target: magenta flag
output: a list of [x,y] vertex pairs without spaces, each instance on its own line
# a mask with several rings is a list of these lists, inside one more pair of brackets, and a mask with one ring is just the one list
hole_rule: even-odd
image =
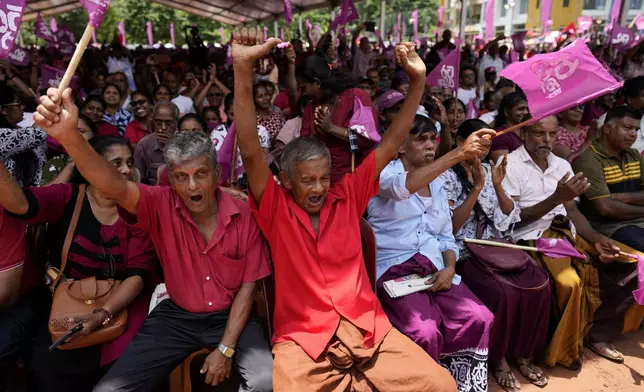
[[[44,88],[46,89],[52,87],[58,87],[65,73],[65,70],[58,69],[41,63],[40,72],[41,70],[40,83],[40,89]],[[73,76],[69,86],[74,90],[78,78],[75,76]]]
[[[227,182],[230,178],[231,166],[233,155],[234,141],[236,132],[235,129],[235,124],[233,123],[229,129],[219,150],[217,153],[217,160],[221,167],[222,171],[221,179],[223,183]],[[243,167],[241,168],[235,168],[235,175],[238,176],[244,173]]]
[[[485,7],[485,12],[484,16],[485,22],[485,39],[490,40],[494,38],[495,34],[494,20],[495,10],[495,0],[487,0]],[[543,1],[549,1],[545,0]]]
[[19,47],[14,46],[12,50],[8,53],[8,61],[12,64],[19,66],[26,66],[29,64],[31,57],[29,51]]
[[[110,0],[79,0],[83,6],[87,11],[89,16],[89,24],[96,28],[99,27],[105,15],[110,4]],[[123,32],[123,36],[125,40],[125,35]]]
[[616,50],[623,51],[629,49],[634,40],[634,31],[617,23],[613,23],[610,39],[611,44]]
[[381,138],[376,126],[374,118],[374,113],[372,107],[365,107],[357,96],[354,96],[354,101],[353,114],[349,121],[348,128],[350,130],[356,134],[368,139],[376,143],[380,142]]
[[293,16],[292,9],[291,0],[284,0],[284,6],[285,18],[288,26],[289,25],[290,26],[292,22]]
[[171,23],[170,26],[170,33],[172,46],[176,48],[175,35],[175,28],[173,23]]
[[126,37],[125,32],[125,26],[123,21],[120,21],[117,26],[117,28],[119,32],[121,38],[121,42],[123,45],[127,45]]
[[453,50],[430,72],[426,79],[426,85],[430,87],[435,86],[439,86],[445,88],[452,88],[455,92],[458,88],[458,82],[460,66],[460,50]]
[[466,118],[469,119],[477,119],[479,116],[479,111],[475,102],[476,101],[475,97],[474,99],[471,99],[467,105],[467,111]]
[[639,31],[644,29],[644,17],[640,14],[638,14],[635,18],[633,22],[633,23]]
[[519,32],[514,34],[511,36],[513,48],[518,52],[524,52],[525,50],[525,38],[527,33],[528,32],[524,31],[523,32]]
[[512,64],[505,68],[499,75],[515,82],[522,88],[528,99],[529,108],[533,118],[537,120],[578,105],[613,91],[621,87],[622,83],[616,80],[592,54],[588,48],[583,38],[579,38],[570,45],[557,52],[536,55],[526,61]]
[[52,32],[56,33],[58,29],[57,27],[57,23],[54,17],[53,16],[50,20],[50,27]]
[[8,57],[14,45],[21,23],[25,8],[25,0],[3,0],[0,4],[0,58],[5,59]]
[[550,24],[547,22],[550,20],[552,4],[552,0],[544,0],[541,2],[540,23],[541,21],[542,32],[546,32],[550,30]]
[[154,44],[152,26],[152,22],[148,21],[146,24],[146,29],[148,41],[148,43],[151,47]]
[[39,12],[36,19],[35,30],[37,38],[41,38],[50,43],[56,43],[56,39],[55,35],[51,32],[50,28],[46,25],[40,13]]
[[581,16],[577,18],[577,20],[578,30],[582,32],[588,31],[592,25],[593,20],[591,16]]
[[56,32],[55,34],[60,52],[66,55],[70,55],[74,53],[76,46],[76,38],[74,33],[66,26],[62,25]]
[[418,41],[418,17],[419,13],[417,9],[412,12],[413,30],[413,34],[414,34],[413,38],[414,42]]
[[337,26],[344,25],[349,23],[354,20],[358,19],[359,17],[358,13],[354,5],[353,0],[343,0],[343,3],[338,11],[336,16],[331,25],[331,29],[335,30]]
[[569,242],[565,239],[541,238],[536,241],[537,250],[549,257],[554,258],[564,258],[569,257],[586,260],[586,256],[580,252]]
[[444,8],[442,5],[438,10],[438,27],[442,27],[443,26],[444,16]]
[[633,255],[629,254],[629,256],[637,260],[638,266],[638,289],[633,291],[633,294],[636,300],[639,305],[644,305],[644,257],[637,255]]
[[620,11],[622,2],[622,0],[613,0],[613,3],[611,9],[610,17],[609,21],[614,25],[618,24],[620,23],[619,19],[620,15]]

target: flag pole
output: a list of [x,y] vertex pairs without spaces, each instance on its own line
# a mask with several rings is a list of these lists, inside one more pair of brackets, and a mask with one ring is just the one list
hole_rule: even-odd
[[95,30],[95,26],[88,24],[80,40],[77,45],[74,53],[71,60],[63,77],[58,88],[58,100],[60,100],[62,93],[69,85],[73,77],[92,36],[92,35]]
[[532,247],[513,244],[486,240],[476,239],[464,238],[465,242],[478,244],[495,246],[500,247],[516,249],[531,251],[537,252],[539,250],[535,247]]

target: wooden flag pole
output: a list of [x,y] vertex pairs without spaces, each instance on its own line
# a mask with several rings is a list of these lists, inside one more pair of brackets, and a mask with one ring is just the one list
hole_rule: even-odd
[[529,125],[539,120],[530,119],[522,122],[518,124],[514,125],[496,133],[493,137],[494,138],[495,138],[521,128],[525,126]]
[[507,248],[517,249],[536,252],[539,250],[535,247],[531,247],[507,243],[498,242],[494,241],[477,239],[464,238],[465,243],[466,242],[480,244],[484,245],[488,245]]
[[237,133],[235,133],[234,144],[232,154],[232,156],[230,174],[229,183],[230,181],[231,186],[237,184],[237,179],[235,175],[236,169],[237,156],[238,142]]
[[62,93],[69,85],[73,77],[85,51],[90,41],[95,30],[95,26],[88,24],[79,42],[78,43],[72,58],[68,67],[62,79],[58,88],[58,100],[60,100]]

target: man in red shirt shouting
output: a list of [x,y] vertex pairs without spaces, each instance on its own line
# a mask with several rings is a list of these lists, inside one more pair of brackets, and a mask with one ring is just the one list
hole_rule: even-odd
[[396,49],[397,59],[411,79],[411,88],[406,101],[379,145],[352,174],[331,185],[329,150],[316,138],[298,138],[286,146],[281,158],[281,186],[273,179],[257,137],[252,90],[253,64],[268,53],[280,40],[272,38],[264,44],[261,32],[244,28],[236,35],[232,49],[235,83],[234,111],[245,115],[236,117],[238,142],[249,182],[250,202],[259,226],[271,246],[275,272],[276,292],[273,341],[274,367],[273,388],[277,391],[366,391],[374,389],[386,391],[456,391],[456,385],[447,372],[414,343],[391,326],[370,285],[362,255],[359,222],[370,198],[378,193],[378,180],[381,170],[395,157],[411,126],[424,88],[425,66],[410,44],[399,45]]

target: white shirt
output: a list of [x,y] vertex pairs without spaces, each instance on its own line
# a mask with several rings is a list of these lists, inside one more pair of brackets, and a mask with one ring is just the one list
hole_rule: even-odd
[[498,110],[496,110],[494,111],[485,113],[478,118],[489,125],[490,125],[494,122],[496,117],[498,114]]
[[477,98],[477,92],[476,88],[471,89],[469,90],[459,87],[458,90],[457,94],[457,98],[463,102],[466,106],[470,103],[471,100],[475,100],[475,104],[478,106],[479,102]]
[[[635,149],[641,154],[644,150],[644,135],[643,131],[644,127],[644,117],[642,117],[640,124],[640,128],[637,133],[637,138],[631,147]],[[607,113],[605,113],[599,118],[597,120],[598,127],[603,127],[606,119]]]
[[[543,172],[532,159],[525,148],[525,145],[507,155],[507,172],[502,184],[508,195],[514,198],[521,208],[534,206],[547,198],[554,193],[560,180],[568,173],[572,179],[574,173],[569,162],[551,153],[547,157],[548,167]],[[514,241],[521,240],[529,240],[541,238],[544,232],[550,228],[552,222],[556,215],[568,216],[564,205],[560,204],[541,218],[533,222],[515,229],[510,230],[510,234]]]
[[18,129],[19,128],[27,128],[32,127],[35,122],[33,118],[34,113],[24,112],[23,113],[23,120],[17,124]]
[[484,84],[485,80],[485,70],[489,67],[493,67],[496,69],[497,77],[495,83],[498,82],[500,72],[504,69],[505,65],[502,59],[499,57],[494,58],[487,53],[485,53],[480,61],[478,79],[480,85]]
[[175,104],[179,109],[181,116],[182,116],[189,113],[196,113],[195,110],[194,106],[193,101],[191,98],[184,96],[180,95],[170,101]]

